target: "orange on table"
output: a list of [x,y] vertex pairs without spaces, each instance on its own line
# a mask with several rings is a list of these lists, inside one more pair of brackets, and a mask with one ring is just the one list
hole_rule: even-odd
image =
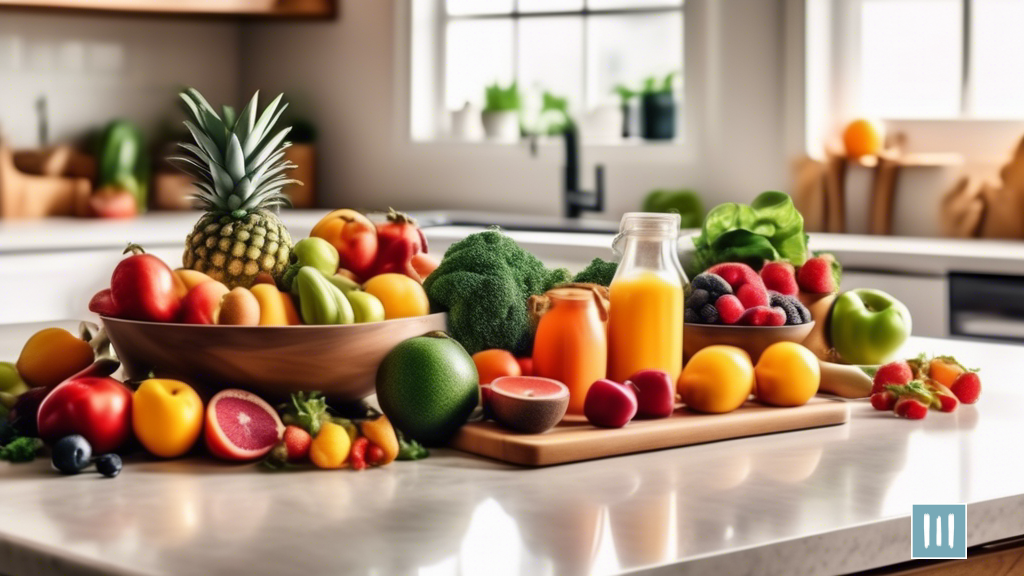
[[633,374],[641,370],[660,370],[669,374],[673,381],[677,380],[682,370],[683,340],[683,289],[681,284],[671,282],[652,272],[645,271],[634,275],[614,279],[610,287],[610,304],[608,324],[608,364],[607,377],[617,382],[624,382]]
[[843,133],[843,141],[847,156],[857,158],[867,155],[876,155],[882,151],[884,143],[884,128],[880,122],[866,119],[856,119],[847,125]]
[[429,314],[429,301],[421,284],[405,275],[394,273],[385,273],[370,278],[363,286],[364,291],[378,298],[384,306],[386,320],[409,317],[422,316]]
[[754,389],[755,373],[750,357],[745,351],[737,347],[725,345],[713,345],[701,349],[692,356],[683,371],[678,382],[678,392],[684,404],[692,410],[709,413],[723,413],[732,411],[742,406]]
[[500,349],[487,349],[471,355],[478,372],[480,384],[489,384],[498,377],[511,376],[522,376],[521,366],[516,359],[510,352]]

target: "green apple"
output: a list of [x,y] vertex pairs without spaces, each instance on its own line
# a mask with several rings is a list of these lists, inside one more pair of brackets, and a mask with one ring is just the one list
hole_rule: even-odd
[[21,377],[15,365],[9,362],[0,362],[0,391],[16,397],[28,390],[28,387]]
[[904,304],[885,292],[873,289],[856,289],[841,294],[836,300],[831,313],[830,326],[831,343],[843,362],[850,364],[883,364],[900,347],[911,333],[912,325],[910,312]]

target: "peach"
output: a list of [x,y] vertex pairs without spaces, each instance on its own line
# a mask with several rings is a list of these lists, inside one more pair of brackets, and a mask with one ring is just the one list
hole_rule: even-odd
[[191,289],[182,301],[180,316],[180,322],[188,324],[215,324],[222,300],[229,290],[223,283],[213,280],[199,284]]
[[222,297],[217,323],[224,325],[257,326],[260,322],[260,305],[256,297],[248,288],[236,287]]

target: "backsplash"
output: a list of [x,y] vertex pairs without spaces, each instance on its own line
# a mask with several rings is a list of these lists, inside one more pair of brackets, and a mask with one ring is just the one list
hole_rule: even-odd
[[198,87],[213,100],[229,102],[238,100],[240,54],[239,27],[235,22],[217,22],[182,19],[152,19],[118,16],[6,13],[0,20],[0,135],[18,149],[40,145],[37,100],[45,95],[49,142],[78,137],[116,117],[133,119],[151,134],[162,122],[181,120],[173,115],[176,90],[186,83]]

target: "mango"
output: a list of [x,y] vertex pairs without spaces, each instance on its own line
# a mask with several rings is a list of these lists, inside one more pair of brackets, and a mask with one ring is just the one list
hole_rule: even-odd
[[258,301],[260,309],[260,315],[259,326],[280,326],[301,324],[301,320],[289,294],[279,291],[274,284],[255,284],[250,290]]
[[36,333],[26,342],[16,363],[17,370],[23,380],[31,387],[53,387],[91,365],[94,360],[94,352],[90,344],[78,338],[63,328],[46,328]]

